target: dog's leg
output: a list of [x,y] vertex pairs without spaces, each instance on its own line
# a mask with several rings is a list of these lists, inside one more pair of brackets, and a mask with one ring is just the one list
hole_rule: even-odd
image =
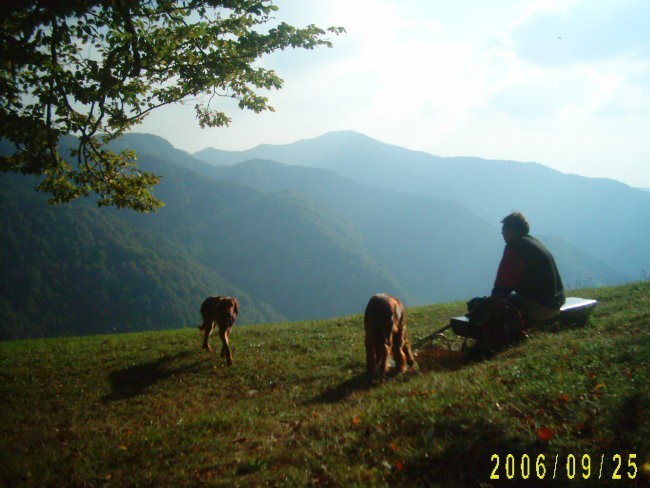
[[390,350],[393,344],[387,343],[382,346],[380,355],[378,363],[379,363],[379,367],[380,377],[383,382],[389,369],[389,360],[391,356]]
[[220,325],[220,338],[222,342],[221,357],[226,360],[228,365],[233,365],[232,355],[231,351],[229,347],[229,334],[230,328],[222,328]]
[[215,325],[213,321],[204,321],[202,327],[203,333],[204,331],[203,343],[202,347],[210,352],[214,352],[209,344],[209,338],[213,331]]
[[381,346],[379,358],[378,362],[379,364],[379,368],[382,382],[384,380],[389,368],[389,361],[391,354],[392,345],[393,341],[392,334],[389,332]]
[[232,352],[229,346],[229,337],[231,329],[232,326],[229,326],[226,331],[225,338],[226,336],[227,354],[227,361],[229,365],[233,365],[233,359]]
[[206,319],[204,317],[202,325],[199,326],[199,328],[203,333],[203,335],[202,348],[208,350],[209,352],[209,347],[208,340],[210,333],[210,322]]
[[225,334],[220,330],[220,337],[222,344],[220,355],[221,360],[222,359],[226,359],[226,341]]
[[369,382],[373,380],[377,374],[377,351],[375,346],[373,337],[368,337],[367,333],[365,342],[366,354],[366,377]]
[[394,334],[392,348],[392,356],[395,361],[397,370],[403,373],[406,369],[406,357],[403,350],[403,335],[401,331]]
[[393,349],[393,356],[398,364],[399,370],[403,373],[406,369],[406,365],[412,368],[416,364],[409,339],[403,315],[398,324],[398,332],[396,335],[396,344]]
[[403,349],[405,354],[407,363],[409,367],[413,367],[417,365],[412,351],[410,341],[406,329],[404,329]]

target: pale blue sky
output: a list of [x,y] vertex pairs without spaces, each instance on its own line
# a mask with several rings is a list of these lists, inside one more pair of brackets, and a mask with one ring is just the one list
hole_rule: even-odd
[[650,0],[444,0],[277,0],[277,18],[296,25],[345,26],[347,34],[333,38],[334,48],[311,51],[289,50],[264,59],[263,66],[275,69],[285,81],[283,90],[268,94],[276,112],[257,115],[241,111],[225,100],[224,105],[234,117],[229,128],[199,129],[191,107],[175,107],[154,112],[138,131],[158,134],[183,150],[194,151],[210,146],[222,149],[247,149],[262,143],[284,144],[338,130],[355,130],[382,141],[442,156],[470,156],[521,161],[535,161],[567,173],[616,179],[636,187],[650,187]]

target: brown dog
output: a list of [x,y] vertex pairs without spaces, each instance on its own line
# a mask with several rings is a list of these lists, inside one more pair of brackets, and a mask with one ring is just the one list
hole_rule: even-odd
[[208,297],[201,305],[200,312],[202,316],[203,322],[198,328],[204,332],[202,347],[210,352],[213,351],[208,342],[209,338],[213,331],[216,323],[219,328],[219,335],[222,342],[222,347],[220,357],[226,360],[228,365],[233,365],[232,354],[229,345],[229,337],[230,331],[237,318],[239,305],[237,299],[231,297],[216,296]]
[[388,368],[388,363],[391,353],[399,372],[405,372],[407,363],[409,367],[416,366],[407,334],[404,307],[397,298],[384,294],[376,294],[370,298],[365,311],[364,323],[365,327],[366,371],[368,381],[372,381],[379,376],[383,382]]

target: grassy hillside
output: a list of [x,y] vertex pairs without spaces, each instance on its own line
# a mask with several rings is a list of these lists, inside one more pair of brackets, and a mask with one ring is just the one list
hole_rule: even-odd
[[[530,479],[552,480],[556,453],[559,459],[554,486],[573,486],[586,476],[590,486],[645,486],[650,480],[650,368],[650,281],[625,286],[577,291],[577,295],[597,298],[600,302],[586,327],[562,330],[533,330],[529,340],[490,359],[454,370],[417,372],[390,378],[385,384],[367,389],[363,384],[363,335],[360,315],[320,321],[235,328],[231,336],[236,364],[228,369],[199,349],[198,331],[183,330],[81,338],[43,339],[0,343],[0,484],[8,486],[196,486],[202,484],[221,486],[281,485],[286,486],[490,486],[506,480],[509,473],[519,482],[526,473],[526,459],[530,459]],[[416,339],[445,324],[449,317],[464,311],[461,303],[407,309],[411,338]],[[567,480],[567,462],[572,475],[571,454],[576,458],[575,480]],[[490,481],[491,473],[500,475],[499,481]]]

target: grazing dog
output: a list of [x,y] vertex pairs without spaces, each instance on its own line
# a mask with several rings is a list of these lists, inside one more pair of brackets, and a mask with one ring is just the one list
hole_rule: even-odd
[[236,320],[239,306],[237,299],[231,297],[216,296],[208,297],[201,305],[200,312],[202,316],[203,322],[198,328],[203,331],[203,343],[202,347],[210,352],[213,351],[208,342],[209,338],[213,331],[216,323],[218,325],[220,338],[222,342],[221,358],[226,360],[228,365],[233,365],[232,354],[229,345],[229,337],[230,331]]
[[404,307],[397,298],[384,294],[377,294],[371,297],[366,307],[364,321],[365,328],[366,372],[368,381],[372,381],[379,376],[383,382],[388,368],[388,362],[391,352],[399,372],[405,372],[407,363],[412,368],[415,362],[407,335]]

